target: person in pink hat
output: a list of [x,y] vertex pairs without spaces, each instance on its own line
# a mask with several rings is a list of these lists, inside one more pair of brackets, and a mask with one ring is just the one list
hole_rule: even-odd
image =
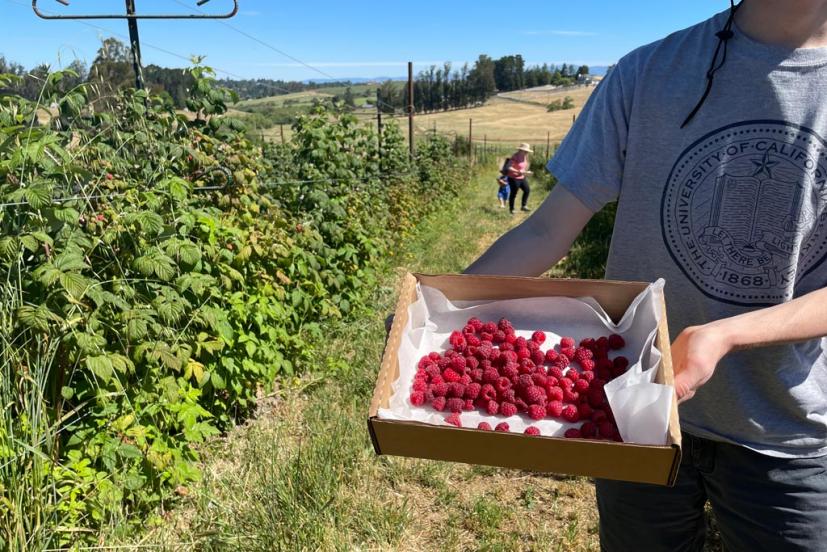
[[530,192],[530,188],[526,177],[532,174],[529,168],[529,154],[534,152],[527,143],[521,143],[516,152],[512,155],[510,164],[508,168],[508,181],[510,189],[509,202],[510,213],[514,214],[514,209],[517,191],[522,189],[521,208],[522,211],[529,211],[527,203]]

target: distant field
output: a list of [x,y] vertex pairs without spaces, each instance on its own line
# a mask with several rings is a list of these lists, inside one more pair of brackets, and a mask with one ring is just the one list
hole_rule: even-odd
[[[572,125],[572,115],[577,116],[595,87],[585,87],[566,91],[540,91],[532,90],[508,93],[506,97],[494,97],[483,106],[469,109],[415,116],[416,133],[432,132],[436,122],[437,133],[468,136],[469,119],[473,119],[473,137],[475,142],[482,141],[485,137],[489,143],[510,144],[517,144],[521,142],[540,144],[545,143],[549,132],[552,143],[561,141]],[[545,106],[552,101],[566,96],[572,96],[575,105],[573,109],[547,113]],[[400,125],[406,125],[404,116],[397,118]]]
[[[492,98],[484,106],[460,110],[415,116],[415,132],[419,135],[432,132],[436,123],[437,132],[451,136],[461,135],[467,137],[469,118],[474,118],[474,142],[481,142],[485,139],[492,145],[509,145],[527,142],[538,145],[545,144],[549,132],[552,144],[561,141],[571,127],[573,115],[577,116],[595,87],[583,87],[563,91],[536,89],[506,93]],[[274,110],[301,110],[311,105],[314,99],[319,100],[327,99],[344,92],[345,87],[334,87],[239,102],[233,106],[233,114],[243,119],[248,112],[266,112]],[[572,109],[548,113],[545,105],[571,95],[576,106]],[[366,90],[376,90],[374,85],[354,85],[352,89],[357,107],[373,100],[360,95]],[[278,125],[254,131],[267,140],[280,141],[282,132]],[[375,110],[356,109],[355,114],[367,124],[375,124]],[[395,121],[403,130],[407,129],[407,117],[401,116],[387,119]],[[284,137],[288,140],[291,133],[289,124],[284,124]]]

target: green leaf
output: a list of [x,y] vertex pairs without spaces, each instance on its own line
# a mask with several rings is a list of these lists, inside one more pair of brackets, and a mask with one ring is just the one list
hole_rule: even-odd
[[62,273],[59,278],[62,287],[72,296],[76,299],[81,299],[86,292],[90,285],[90,280],[80,274],[72,272]]
[[99,378],[107,383],[111,380],[114,368],[110,359],[104,355],[98,356],[88,356],[86,359],[86,364],[89,370]]
[[66,400],[71,400],[74,395],[74,389],[68,386],[63,386],[61,389],[61,396]]

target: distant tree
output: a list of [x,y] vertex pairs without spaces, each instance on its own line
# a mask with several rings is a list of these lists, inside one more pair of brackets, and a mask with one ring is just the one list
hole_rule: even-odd
[[133,69],[130,59],[130,55],[127,46],[116,38],[108,38],[103,40],[100,48],[89,72],[89,80],[94,83],[99,96],[106,96],[116,89],[132,85],[134,77]]
[[345,106],[352,109],[356,107],[355,100],[350,86],[348,86],[345,91],[343,99]]
[[496,92],[496,83],[494,75],[494,69],[495,67],[493,59],[486,55],[480,55],[471,71],[469,78],[471,82],[471,102],[484,101]]
[[589,66],[587,65],[582,65],[578,68],[577,73],[577,75],[588,75],[589,73]]

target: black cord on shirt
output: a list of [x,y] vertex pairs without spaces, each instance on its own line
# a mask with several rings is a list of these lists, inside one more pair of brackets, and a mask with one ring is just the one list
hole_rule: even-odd
[[[735,15],[742,2],[741,0],[736,5],[734,0],[730,0],[730,11],[725,27],[714,35],[718,38],[718,42],[706,76],[707,81],[705,91],[696,105],[683,122],[680,128],[684,128],[695,116],[702,106],[710,93],[712,87],[714,75],[724,64],[726,60],[728,42],[734,35],[732,28]],[[716,64],[719,54],[721,50],[723,50],[720,63]]]

